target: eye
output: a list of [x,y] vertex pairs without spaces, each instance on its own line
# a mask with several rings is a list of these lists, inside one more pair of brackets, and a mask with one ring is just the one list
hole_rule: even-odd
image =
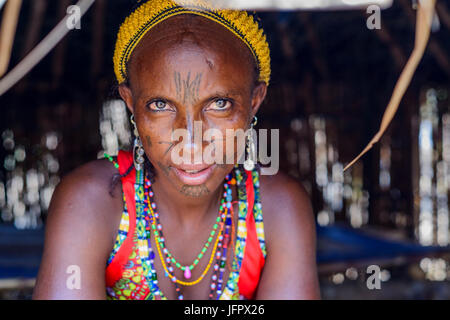
[[171,110],[168,105],[164,100],[153,100],[155,101],[150,101],[147,105],[148,108],[150,108],[150,110],[158,112],[161,111],[167,111]]
[[224,99],[218,99],[216,100],[215,100],[211,103],[210,108],[213,110],[223,111],[228,109],[231,107],[232,103],[230,100]]

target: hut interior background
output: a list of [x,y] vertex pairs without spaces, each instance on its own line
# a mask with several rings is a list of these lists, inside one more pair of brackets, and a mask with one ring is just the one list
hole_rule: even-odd
[[[415,13],[409,0],[396,0],[392,7],[381,12],[382,29],[369,30],[366,26],[367,13],[363,10],[326,12],[289,11],[260,13],[271,47],[273,75],[267,98],[260,111],[258,128],[280,128],[280,169],[299,179],[310,193],[318,226],[318,258],[322,295],[324,299],[381,298],[434,299],[450,298],[450,262],[448,254],[450,239],[449,201],[450,175],[450,3],[438,0],[437,10],[441,28],[432,34],[427,51],[388,131],[379,143],[349,170],[343,173],[343,166],[356,156],[376,132],[396,81],[413,47],[414,39]],[[119,25],[132,0],[98,1],[81,21],[81,29],[72,31],[28,76],[0,99],[0,267],[0,298],[12,299],[29,298],[40,259],[46,214],[53,190],[63,176],[81,164],[127,146],[130,141],[129,115],[115,92],[112,59],[115,36]],[[10,66],[15,66],[66,13],[66,9],[74,0],[28,0],[23,2]],[[368,278],[367,267],[372,264],[380,265],[381,290],[369,290],[365,284]]]

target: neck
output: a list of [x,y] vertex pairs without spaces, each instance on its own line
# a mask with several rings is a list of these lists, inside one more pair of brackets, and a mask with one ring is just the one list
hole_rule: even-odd
[[199,226],[206,221],[214,219],[218,216],[220,202],[224,189],[222,182],[216,189],[209,192],[198,192],[199,187],[178,190],[166,179],[157,179],[152,185],[158,212],[161,213],[160,217],[164,216],[182,227],[190,228],[193,226]]

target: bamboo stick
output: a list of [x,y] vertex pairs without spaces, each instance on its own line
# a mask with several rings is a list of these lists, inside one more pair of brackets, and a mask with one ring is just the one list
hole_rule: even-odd
[[406,91],[410,84],[416,70],[423,56],[428,43],[431,31],[431,27],[436,0],[419,1],[416,19],[416,27],[415,46],[411,55],[396,85],[392,96],[383,116],[379,131],[377,133],[362,152],[344,168],[344,172],[355,163],[377,143],[384,133],[392,120]]
[[11,56],[13,44],[20,12],[22,4],[22,0],[9,0],[6,4],[5,10],[3,14],[2,24],[0,31],[0,77],[4,75],[8,68]]

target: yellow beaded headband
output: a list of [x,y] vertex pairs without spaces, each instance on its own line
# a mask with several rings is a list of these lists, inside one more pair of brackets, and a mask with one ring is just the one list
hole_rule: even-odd
[[123,83],[127,78],[126,65],[133,51],[141,40],[149,30],[159,23],[173,16],[183,14],[195,14],[205,17],[222,25],[239,37],[248,47],[251,51],[257,63],[259,74],[259,80],[269,85],[271,72],[270,61],[270,50],[263,30],[259,26],[257,21],[245,11],[231,10],[222,10],[213,8],[207,0],[177,0],[176,2],[171,0],[149,0],[142,4],[126,18],[119,31],[117,38],[113,61],[114,61],[114,70],[119,84]]

